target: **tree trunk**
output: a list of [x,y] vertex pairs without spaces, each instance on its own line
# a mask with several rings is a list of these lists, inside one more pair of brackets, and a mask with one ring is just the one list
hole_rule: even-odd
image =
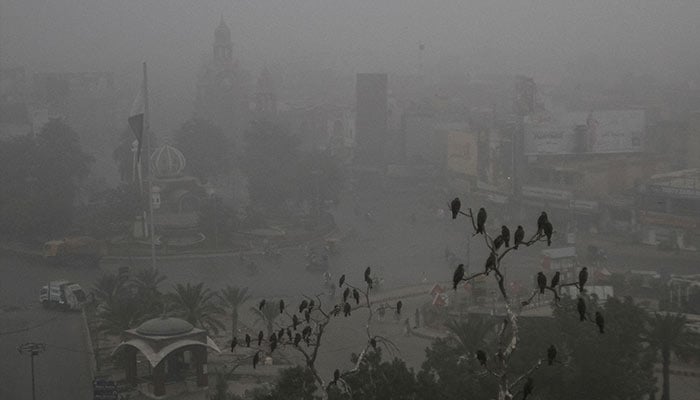
[[662,400],[670,400],[670,349],[667,345],[662,348],[662,386],[663,384],[662,393]]
[[231,320],[232,339],[236,336],[237,332],[238,312],[237,308],[235,307],[234,307],[231,312],[231,316],[232,322]]

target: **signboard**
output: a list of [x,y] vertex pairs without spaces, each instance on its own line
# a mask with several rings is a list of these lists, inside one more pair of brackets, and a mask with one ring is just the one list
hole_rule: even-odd
[[572,112],[555,116],[551,121],[525,123],[524,133],[524,155],[530,155],[588,153],[613,153],[640,152],[644,150],[644,137],[646,122],[644,110],[624,110],[618,111]]
[[663,213],[648,211],[639,211],[639,221],[644,224],[673,227],[685,229],[692,229],[697,228],[699,222],[695,218],[679,216]]
[[450,171],[459,174],[473,176],[477,176],[477,136],[464,131],[454,130],[450,130],[447,134],[447,141],[448,145],[447,152],[447,166]]
[[541,187],[531,186],[524,186],[520,189],[523,196],[545,199],[556,200],[569,200],[573,197],[572,192],[568,191]]
[[659,194],[663,194],[675,197],[691,199],[700,199],[700,189],[679,187],[666,186],[660,185],[649,185],[648,188],[650,192]]

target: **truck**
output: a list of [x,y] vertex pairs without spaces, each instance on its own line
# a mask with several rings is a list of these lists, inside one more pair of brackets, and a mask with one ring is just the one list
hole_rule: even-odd
[[62,239],[49,241],[44,244],[44,258],[51,263],[56,265],[65,266],[72,265],[94,267],[98,266],[100,258],[106,254],[105,242],[86,236],[77,236],[75,237],[66,237]]
[[73,310],[77,311],[82,309],[87,302],[87,297],[83,289],[79,284],[65,280],[53,281],[42,287],[40,291],[39,300],[45,308],[58,308],[66,310]]

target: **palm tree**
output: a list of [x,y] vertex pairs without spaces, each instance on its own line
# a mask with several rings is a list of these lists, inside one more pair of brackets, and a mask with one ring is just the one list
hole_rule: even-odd
[[99,330],[108,334],[114,335],[118,335],[123,338],[124,331],[135,327],[144,320],[145,316],[139,302],[133,298],[123,298],[116,301],[107,302],[103,303],[97,315],[98,325]]
[[222,301],[230,310],[231,320],[232,320],[231,325],[232,338],[235,337],[237,331],[238,311],[239,306],[250,298],[247,287],[242,288],[230,286],[227,286],[219,292],[219,296]]
[[478,350],[483,348],[486,344],[486,339],[488,335],[493,333],[495,325],[493,319],[479,314],[474,314],[469,316],[466,321],[453,319],[448,321],[445,326],[454,336],[465,350],[469,353],[474,353]]
[[218,316],[224,312],[215,302],[213,297],[217,294],[204,287],[204,282],[194,285],[187,283],[186,285],[176,284],[174,287],[175,292],[170,294],[170,298],[173,304],[175,314],[196,326],[216,334],[221,330],[226,330],[224,325],[218,318]]
[[258,316],[259,320],[262,320],[266,325],[267,332],[268,336],[272,334],[275,331],[274,326],[274,321],[280,314],[279,309],[275,303],[268,302],[261,309],[257,307],[251,307],[251,311]]
[[146,268],[138,271],[130,282],[135,291],[136,298],[138,298],[145,313],[151,316],[155,316],[162,312],[163,306],[163,300],[162,295],[158,288],[161,283],[167,279],[165,276],[160,274],[157,269]]
[[662,400],[670,400],[670,382],[669,378],[671,358],[672,352],[678,355],[685,355],[693,351],[698,351],[700,342],[700,335],[689,330],[686,324],[686,318],[684,314],[663,313],[655,313],[653,318],[649,319],[649,328],[646,337],[647,340],[654,349],[661,352],[662,370]]
[[115,301],[124,297],[128,294],[127,286],[128,276],[125,274],[120,272],[118,273],[106,273],[99,277],[96,281],[93,288],[93,294],[98,301],[104,304],[113,304]]

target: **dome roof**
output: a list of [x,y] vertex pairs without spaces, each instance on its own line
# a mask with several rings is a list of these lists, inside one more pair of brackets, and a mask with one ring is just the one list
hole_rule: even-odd
[[186,321],[178,318],[164,317],[156,318],[143,322],[140,326],[135,329],[137,333],[148,336],[174,336],[187,333],[194,329],[193,325]]
[[167,144],[165,144],[155,150],[151,156],[151,162],[156,178],[171,178],[181,176],[186,166],[186,160],[182,152],[176,148]]

